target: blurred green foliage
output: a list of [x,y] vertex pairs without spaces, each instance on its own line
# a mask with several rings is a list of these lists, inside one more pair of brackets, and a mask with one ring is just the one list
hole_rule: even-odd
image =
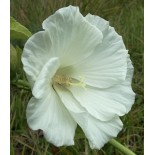
[[[128,50],[135,69],[134,73],[133,82],[133,89],[136,94],[136,98],[135,103],[130,112],[125,116],[121,118],[124,123],[124,127],[120,134],[118,135],[117,140],[128,147],[138,155],[144,155],[143,148],[143,123],[143,84],[144,80],[143,75],[143,30],[143,12],[144,4],[143,0],[96,0],[28,0],[10,0],[11,8],[11,16],[15,18],[18,22],[22,24],[26,27],[33,33],[34,33],[42,29],[42,21],[52,14],[57,10],[62,7],[70,5],[79,6],[81,11],[84,16],[89,13],[100,16],[105,19],[109,21],[111,26],[115,27],[116,31],[122,36],[126,46]],[[11,84],[11,123],[10,127],[11,137],[11,143],[10,145],[11,155],[50,155],[54,154],[61,155],[79,155],[85,154],[84,141],[81,137],[81,132],[79,128],[77,130],[77,134],[75,138],[75,146],[56,148],[50,144],[44,139],[41,131],[32,131],[28,128],[25,114],[26,106],[31,96],[31,92],[26,90],[20,89]],[[98,155],[123,155],[110,144],[106,144],[101,150],[90,150],[89,154]],[[23,71],[21,66],[19,67],[21,68],[20,72],[15,72],[14,81],[21,79],[26,79]],[[17,51],[21,51],[23,47],[25,42],[15,41],[11,41]],[[11,51],[12,49],[15,53],[15,49],[11,47]],[[20,61],[20,55],[17,59]]]
[[13,40],[26,40],[31,36],[31,32],[26,28],[18,22],[12,17],[10,17],[10,39]]

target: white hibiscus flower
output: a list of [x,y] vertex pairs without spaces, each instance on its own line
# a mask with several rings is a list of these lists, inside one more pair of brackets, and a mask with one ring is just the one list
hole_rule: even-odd
[[31,36],[26,43],[24,49],[22,56],[22,61],[28,80],[31,85],[33,97],[30,100],[27,107],[27,121],[30,128],[34,130],[42,129],[46,140],[57,146],[67,145],[73,145],[75,130],[78,124],[82,129],[88,139],[91,148],[99,149],[112,138],[117,136],[123,125],[119,117],[129,112],[134,101],[135,95],[131,87],[131,81],[133,74],[133,68],[127,51],[125,47],[121,36],[117,34],[113,28],[109,26],[109,22],[97,16],[89,14],[84,17],[81,14],[78,7],[69,6],[58,10],[55,14],[47,18],[42,24],[44,31],[41,31]]

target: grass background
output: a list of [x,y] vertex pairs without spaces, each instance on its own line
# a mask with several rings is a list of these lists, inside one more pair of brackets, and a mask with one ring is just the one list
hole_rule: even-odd
[[[79,6],[82,14],[85,15],[88,13],[94,14],[100,16],[109,21],[111,26],[115,27],[116,31],[121,35],[122,35],[126,46],[129,51],[130,56],[132,61],[135,68],[133,80],[133,89],[136,94],[136,99],[132,109],[126,116],[122,117],[122,121],[124,122],[124,127],[116,139],[123,144],[128,147],[138,155],[143,155],[143,34],[143,4],[143,0],[75,0],[11,0],[10,3],[11,15],[19,22],[25,26],[33,33],[34,33],[42,29],[41,25],[43,20],[60,8],[65,6],[72,5]],[[54,154],[61,155],[74,155],[85,154],[84,144],[84,140],[80,139],[80,135],[77,136],[75,140],[76,145],[75,146],[56,148],[50,144],[46,142],[43,136],[41,131],[32,131],[28,128],[26,120],[25,111],[28,102],[31,96],[31,92],[23,89],[20,89],[15,86],[11,85],[11,123],[10,121],[11,143],[10,145],[11,149],[11,155],[50,155]],[[112,146],[110,144],[106,144],[100,151],[94,150],[89,152],[89,154],[100,155],[122,155],[122,153],[117,150]],[[25,79],[25,75],[24,74],[21,66],[19,68],[12,80]],[[15,46],[17,45],[22,49],[25,43],[16,41],[12,42]]]

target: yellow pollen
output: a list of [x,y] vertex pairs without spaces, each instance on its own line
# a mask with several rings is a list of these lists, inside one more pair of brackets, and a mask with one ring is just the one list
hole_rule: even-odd
[[84,83],[84,79],[81,75],[80,78],[80,80],[79,81],[67,76],[63,75],[55,75],[53,79],[53,83],[55,83],[59,84],[63,86],[72,86],[85,88],[86,84]]

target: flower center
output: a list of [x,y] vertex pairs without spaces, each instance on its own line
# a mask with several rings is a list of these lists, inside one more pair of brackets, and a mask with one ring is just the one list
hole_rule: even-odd
[[69,77],[65,75],[55,75],[53,78],[53,83],[58,84],[62,86],[68,87],[69,86],[73,86],[85,88],[86,84],[84,82],[84,78],[82,77],[81,76],[79,81],[73,78]]

